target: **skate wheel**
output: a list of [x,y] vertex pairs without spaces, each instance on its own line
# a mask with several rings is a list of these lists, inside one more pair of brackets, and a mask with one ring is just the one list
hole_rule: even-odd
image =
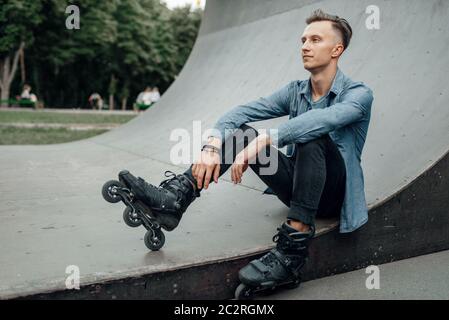
[[146,232],[144,239],[145,244],[150,250],[155,251],[159,250],[164,245],[165,241],[165,236],[163,232],[159,229],[158,229],[153,230],[151,229]]
[[141,219],[137,216],[137,215],[130,207],[126,207],[123,213],[123,219],[126,224],[131,227],[136,228],[134,227],[139,227],[142,223]]
[[121,201],[121,197],[116,194],[116,189],[118,188],[122,188],[124,187],[122,183],[118,181],[114,180],[112,180],[105,183],[102,188],[102,195],[103,197],[107,202],[114,203]]
[[235,299],[238,300],[248,300],[252,298],[253,296],[253,288],[242,283],[236,288],[235,293]]

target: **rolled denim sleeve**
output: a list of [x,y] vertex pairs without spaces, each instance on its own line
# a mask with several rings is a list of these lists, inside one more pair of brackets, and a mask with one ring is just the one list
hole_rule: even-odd
[[[290,111],[290,103],[294,82],[291,82],[267,97],[262,97],[256,100],[243,105],[236,106],[219,118],[214,127],[216,129],[216,134],[212,133],[211,136],[222,138],[222,142],[228,138],[237,128],[246,123],[270,119],[288,115]],[[217,133],[220,132],[220,137]]]
[[372,90],[362,83],[355,83],[348,88],[345,93],[343,93],[341,102],[336,103],[326,108],[309,110],[283,123],[278,127],[277,134],[271,137],[272,144],[280,148],[286,145],[294,143],[304,143],[337,129],[358,121],[362,119],[371,112],[371,107],[373,99]]

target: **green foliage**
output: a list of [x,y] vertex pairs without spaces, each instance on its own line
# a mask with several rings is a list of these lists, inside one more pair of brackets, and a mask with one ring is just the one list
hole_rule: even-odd
[[[35,31],[36,37],[36,44],[33,48],[33,52],[41,62],[50,64],[54,69],[56,73],[63,67],[69,64],[82,60],[88,60],[93,59],[103,52],[107,51],[109,47],[115,43],[116,39],[117,22],[113,20],[113,15],[117,8],[115,1],[100,1],[88,0],[67,2],[66,0],[52,0],[44,2],[42,15],[44,16],[43,21]],[[71,3],[78,5],[80,9],[80,30],[70,30],[66,28],[65,21],[68,16],[65,12],[66,6]]]
[[0,0],[0,59],[12,53],[19,48],[20,42],[23,41],[29,46],[33,41],[33,28],[40,23],[42,19],[40,15],[42,7],[42,1],[36,0],[31,1],[11,0]]
[[190,51],[193,46],[201,21],[201,17],[202,11],[200,10],[191,11],[190,6],[187,6],[179,8],[175,8],[170,16],[170,23],[175,40],[177,54],[176,67],[178,71],[184,64],[190,53]]
[[[92,92],[99,92],[107,103],[109,94],[119,94],[116,99],[130,97],[129,106],[146,85],[157,86],[163,91],[169,86],[179,72],[187,59],[197,35],[201,19],[202,10],[191,11],[190,7],[170,10],[158,0],[112,0],[104,1],[86,0],[78,1],[56,0],[0,0],[0,55],[12,51],[18,47],[21,39],[25,38],[33,40],[25,51],[26,55],[27,79],[40,100],[43,100],[46,107],[84,107],[88,105],[87,100]],[[76,4],[80,10],[80,29],[69,30],[64,26],[68,15],[65,10],[69,4]],[[19,95],[21,88],[20,78],[16,77],[11,92]],[[115,83],[111,83],[112,74],[116,78]]]

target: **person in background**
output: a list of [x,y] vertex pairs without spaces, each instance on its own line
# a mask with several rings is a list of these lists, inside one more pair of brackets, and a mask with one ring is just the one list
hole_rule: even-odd
[[160,97],[160,93],[158,87],[154,87],[152,91],[152,102],[155,103],[159,100],[161,96]]
[[28,100],[32,102],[33,107],[36,107],[37,101],[37,96],[33,93],[31,93],[31,86],[27,84],[26,83],[23,87],[22,94],[21,92],[20,99],[23,100]]
[[139,93],[138,98],[137,96],[136,102],[134,106],[134,110],[137,111],[145,110],[149,108],[152,105],[153,101],[153,88],[149,86],[147,86],[143,92]]
[[92,109],[96,109],[101,110],[103,106],[103,100],[100,94],[96,93],[92,93],[88,99],[90,105]]

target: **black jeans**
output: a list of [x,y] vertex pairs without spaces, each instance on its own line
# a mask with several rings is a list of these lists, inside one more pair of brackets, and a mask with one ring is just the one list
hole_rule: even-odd
[[[345,193],[346,170],[343,159],[337,147],[328,134],[306,143],[297,143],[294,155],[290,158],[270,145],[265,150],[266,157],[262,159],[261,152],[249,166],[283,203],[290,208],[287,218],[298,221],[308,225],[315,225],[315,217],[329,218],[339,216]],[[256,129],[245,124],[240,127],[240,131],[230,136],[223,144],[221,150],[221,161],[220,176],[226,172],[232,164],[237,154],[247,146],[258,134]],[[271,174],[264,174],[263,169],[267,170],[268,166],[272,164],[273,156],[277,157],[277,170]],[[191,167],[184,173],[195,181],[192,175]],[[232,149],[228,145],[232,142]]]

